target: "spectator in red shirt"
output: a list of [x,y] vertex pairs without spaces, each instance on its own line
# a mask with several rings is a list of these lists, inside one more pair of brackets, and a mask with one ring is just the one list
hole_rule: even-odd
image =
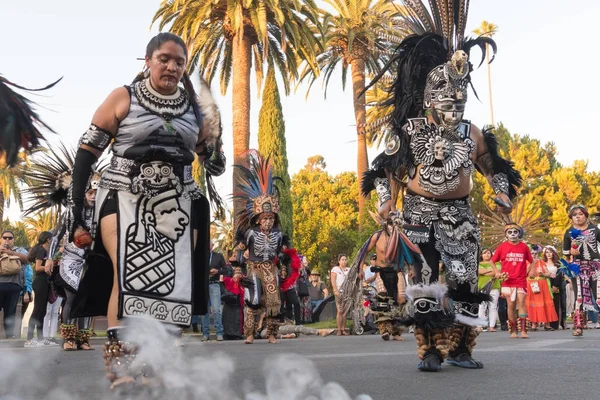
[[514,223],[506,224],[505,231],[506,241],[501,244],[496,250],[491,260],[493,264],[501,261],[502,271],[508,277],[501,283],[501,293],[502,297],[506,298],[508,305],[508,322],[511,338],[517,338],[517,327],[516,308],[519,312],[518,317],[518,322],[521,333],[521,338],[528,338],[527,331],[527,310],[526,305],[527,283],[526,279],[529,273],[529,269],[533,261],[529,247],[521,240],[523,236],[523,229],[518,225]]

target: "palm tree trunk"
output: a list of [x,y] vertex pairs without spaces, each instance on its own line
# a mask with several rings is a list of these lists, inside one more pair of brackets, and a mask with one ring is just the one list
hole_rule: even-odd
[[486,60],[487,64],[488,80],[488,85],[489,97],[490,109],[491,123],[494,127],[495,126],[494,113],[493,108],[492,93],[491,72],[491,66],[489,60],[490,55],[489,57],[490,50],[489,52],[489,47],[486,43]]
[[365,199],[361,194],[360,188],[363,180],[363,174],[368,170],[368,158],[366,140],[366,136],[364,129],[366,122],[366,115],[365,96],[358,96],[361,91],[365,89],[365,62],[361,59],[354,59],[351,63],[351,67],[353,90],[353,101],[355,118],[357,129],[357,173],[359,188],[358,198],[359,210],[359,227],[362,226],[365,213]]
[[5,204],[5,199],[4,194],[2,188],[0,188],[0,227],[3,221],[3,217]]
[[[232,105],[233,151],[235,164],[243,163],[243,155],[249,149],[250,129],[250,76],[252,60],[251,57],[251,47],[248,38],[242,35],[241,39],[237,37],[233,39],[233,82]],[[234,223],[237,227],[237,217],[238,213],[244,206],[240,201],[234,201]],[[233,192],[238,191],[238,174],[234,169],[233,174]]]

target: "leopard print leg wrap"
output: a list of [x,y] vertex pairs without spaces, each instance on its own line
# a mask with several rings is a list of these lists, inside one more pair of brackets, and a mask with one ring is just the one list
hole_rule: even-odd
[[273,336],[277,339],[279,328],[279,324],[277,318],[267,317],[266,322],[267,338],[271,336]]
[[254,337],[256,328],[256,318],[258,314],[258,310],[251,309],[250,307],[246,307],[246,311],[244,317],[244,335],[247,339],[247,337]]
[[382,322],[378,322],[377,325],[381,336],[382,335],[386,333],[391,334],[392,334],[392,325],[391,321],[380,321]]

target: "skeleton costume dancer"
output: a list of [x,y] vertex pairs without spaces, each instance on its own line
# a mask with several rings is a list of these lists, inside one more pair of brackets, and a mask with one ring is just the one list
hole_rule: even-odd
[[574,326],[573,336],[582,336],[585,317],[588,311],[597,311],[600,304],[598,297],[600,290],[600,229],[589,221],[589,213],[585,205],[573,205],[568,212],[573,224],[566,231],[563,240],[563,253],[566,257],[571,258],[573,263],[579,265],[579,271],[573,279],[576,293],[576,304],[573,318]]
[[[139,346],[127,342],[127,318],[144,315],[176,327],[190,326],[192,315],[206,313],[208,276],[209,204],[192,177],[192,164],[195,152],[205,167],[209,194],[216,196],[210,177],[224,173],[225,159],[221,149],[220,117],[206,83],[201,79],[201,93],[197,98],[185,69],[188,60],[187,47],[181,38],[171,33],[160,33],[148,43],[145,60],[146,69],[131,85],[114,90],[96,112],[91,125],[81,138],[73,173],[72,214],[75,218],[83,214],[84,195],[92,165],[112,141],[112,158],[99,183],[93,222],[91,226],[93,257],[88,257],[89,266],[80,283],[72,314],[78,316],[107,315],[109,329],[103,355],[108,379],[116,386],[145,377],[149,369],[130,369]],[[72,230],[86,225],[84,221],[74,220]]]
[[[405,1],[406,8],[416,16],[408,22],[414,24],[413,31],[424,33],[407,37],[399,44],[389,63],[370,85],[374,84],[386,73],[395,75],[390,91],[392,95],[387,104],[394,105],[389,124],[391,131],[385,151],[374,160],[363,181],[363,193],[376,189],[380,197],[385,194],[384,179],[393,188],[391,198],[380,205],[380,214],[385,217],[395,210],[398,185],[406,185],[403,209],[404,230],[410,241],[419,247],[427,262],[413,265],[416,285],[407,287],[406,294],[409,300],[421,360],[419,370],[437,372],[446,356],[449,364],[467,368],[482,368],[483,364],[470,356],[475,345],[478,305],[487,297],[477,292],[477,277],[479,242],[479,231],[469,203],[472,181],[471,175],[476,168],[486,177],[503,206],[499,210],[504,213],[510,212],[512,205],[510,201],[520,183],[520,176],[510,163],[499,156],[495,136],[490,132],[482,131],[463,118],[472,67],[469,58],[470,49],[477,46],[483,49],[487,43],[495,53],[495,43],[487,37],[464,39],[468,2],[463,0],[447,1],[432,1],[432,16],[420,0]],[[447,268],[448,294],[445,287],[437,284],[440,262]],[[448,303],[446,295],[453,301]]]
[[269,343],[278,343],[277,339],[281,304],[280,295],[280,282],[291,274],[291,269],[282,263],[279,267],[277,262],[287,260],[299,267],[300,261],[294,249],[287,249],[288,241],[284,234],[280,229],[279,212],[279,197],[278,190],[274,183],[278,178],[272,176],[272,165],[257,152],[248,152],[248,166],[234,165],[241,171],[242,181],[240,187],[241,191],[233,194],[234,200],[245,202],[245,206],[238,217],[238,225],[236,229],[236,239],[242,243],[241,249],[246,250],[247,277],[251,279],[256,286],[254,292],[257,298],[253,301],[245,300],[247,304],[244,321],[245,344],[252,344],[256,330],[256,317],[266,310],[266,326]]
[[[48,152],[36,154],[33,158],[32,166],[25,172],[24,177],[28,182],[28,186],[24,190],[24,194],[31,202],[28,210],[24,215],[29,215],[46,210],[53,210],[58,218],[54,232],[48,252],[49,256],[45,266],[47,271],[53,271],[55,255],[60,251],[59,266],[59,274],[54,277],[55,288],[61,291],[61,297],[65,297],[66,301],[62,308],[61,321],[61,335],[64,340],[63,350],[92,350],[89,342],[91,318],[84,318],[74,319],[70,317],[70,312],[84,267],[87,248],[91,242],[89,236],[86,231],[78,231],[73,241],[68,241],[66,234],[74,219],[69,208],[63,209],[68,203],[68,192],[72,179],[72,171],[75,154],[62,144],[57,147],[50,147]],[[83,214],[78,219],[85,221],[86,225],[92,225],[96,192],[100,178],[100,172],[94,172],[86,186]]]

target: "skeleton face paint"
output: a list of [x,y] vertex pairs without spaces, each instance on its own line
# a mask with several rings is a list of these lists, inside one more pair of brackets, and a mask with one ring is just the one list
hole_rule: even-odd
[[515,243],[519,242],[520,238],[519,239],[520,231],[517,229],[513,228],[506,230],[506,236],[507,240],[511,242],[511,243]]
[[439,124],[453,130],[457,128],[463,119],[466,103],[463,101],[455,101],[447,100],[445,101],[433,103],[433,116],[435,121]]
[[273,227],[275,218],[273,214],[271,213],[265,213],[260,219],[259,223],[262,231],[266,232],[270,231]]

